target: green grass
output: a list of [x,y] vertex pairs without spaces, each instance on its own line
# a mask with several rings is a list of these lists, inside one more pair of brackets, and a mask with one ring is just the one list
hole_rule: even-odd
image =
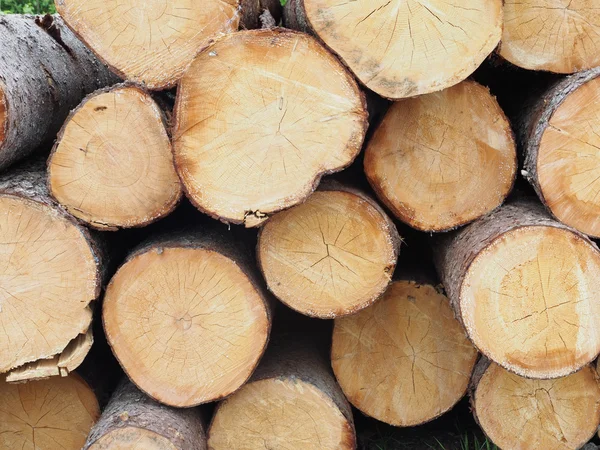
[[35,14],[44,14],[48,13],[52,14],[56,12],[55,6],[53,0],[0,0],[0,12],[4,13]]

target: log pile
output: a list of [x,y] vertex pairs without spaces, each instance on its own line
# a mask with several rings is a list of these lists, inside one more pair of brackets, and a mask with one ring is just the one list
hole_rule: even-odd
[[[595,362],[600,351],[600,251],[593,239],[600,237],[600,61],[596,51],[600,13],[592,2],[474,0],[438,2],[280,0],[55,0],[60,16],[0,16],[0,448],[115,450],[122,449],[356,449],[367,417],[399,428],[432,422],[470,398],[474,419],[492,442],[505,449],[580,449],[593,437],[600,422],[600,380]],[[531,84],[526,100],[494,90],[508,72]],[[487,84],[474,71],[483,63],[497,82]],[[547,70],[556,75],[536,78],[527,70]],[[100,357],[97,346],[110,348],[110,360]],[[116,389],[106,380],[123,379]]]

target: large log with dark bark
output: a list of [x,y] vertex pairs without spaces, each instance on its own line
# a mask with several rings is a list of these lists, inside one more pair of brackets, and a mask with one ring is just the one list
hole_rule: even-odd
[[109,450],[128,449],[151,450],[206,450],[206,440],[203,421],[200,411],[196,408],[178,409],[163,405],[153,400],[137,389],[128,379],[124,379],[113,394],[109,403],[102,413],[101,417],[90,433],[82,450]]
[[531,101],[517,122],[520,145],[524,154],[524,176],[532,184],[541,200],[557,219],[593,237],[600,237],[600,180],[600,128],[597,118],[600,113],[600,68],[595,68],[563,79],[551,85],[541,94]]
[[0,177],[0,298],[0,373],[19,368],[9,380],[19,380],[67,373],[80,364],[91,345],[91,337],[84,337],[89,329],[92,317],[91,302],[99,296],[106,274],[106,252],[99,237],[91,233],[49,198],[43,161],[21,165]]
[[351,163],[360,151],[367,127],[367,115],[364,98],[355,81],[339,61],[312,37],[298,32],[278,28],[272,29],[244,31],[225,36],[199,54],[179,85],[175,110],[174,142],[175,164],[189,199],[202,211],[222,221],[256,227],[274,213],[302,202],[313,192],[324,174],[340,171]]
[[289,0],[284,8],[284,23],[286,27],[313,33],[338,55],[365,86],[386,98],[395,99],[411,97],[444,89],[458,83],[468,77],[494,49],[500,40],[502,28],[502,0],[460,0],[428,2],[394,2],[385,0],[340,2],[336,0]]
[[588,365],[578,372],[555,380],[540,380],[524,378],[510,372],[483,357],[475,369],[470,389],[472,410],[478,423],[489,438],[502,449],[538,450],[543,448],[561,450],[579,449],[594,436],[600,423],[600,387],[595,369]]
[[272,342],[260,365],[250,381],[237,392],[218,405],[209,429],[208,447],[212,450],[248,449],[259,448],[302,450],[308,449],[321,450],[351,450],[356,448],[356,438],[351,408],[331,373],[327,360],[314,340],[290,333],[289,335],[279,336]]
[[271,319],[268,293],[257,273],[249,253],[230,242],[224,234],[199,232],[194,234],[182,234],[151,240],[130,255],[112,279],[107,289],[103,305],[103,321],[107,339],[123,368],[133,382],[149,396],[163,403],[178,407],[189,407],[223,398],[238,389],[253,373],[266,347],[270,331]]
[[123,84],[96,92],[87,97],[69,116],[60,132],[55,146],[48,161],[48,185],[52,196],[72,214],[92,227],[102,230],[145,226],[167,215],[174,210],[181,196],[181,184],[174,168],[171,144],[167,133],[165,117],[159,106],[145,90],[136,86]]
[[53,139],[68,114],[88,93],[117,81],[116,77],[77,39],[58,16],[39,17],[18,15],[0,15],[0,170],[33,152],[44,142]]
[[533,378],[554,378],[567,375],[578,370],[596,358],[600,350],[600,336],[595,325],[600,319],[600,253],[596,245],[583,235],[551,218],[539,204],[529,198],[508,204],[463,229],[434,241],[434,250],[439,274],[458,317],[464,325],[468,334],[478,349],[496,363],[520,375]]

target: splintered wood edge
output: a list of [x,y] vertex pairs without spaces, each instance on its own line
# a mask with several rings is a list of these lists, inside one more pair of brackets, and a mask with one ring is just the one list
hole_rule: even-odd
[[[236,39],[240,33],[253,34],[260,36],[264,34],[279,35],[293,35],[314,41],[324,57],[340,65],[345,78],[349,85],[353,87],[353,92],[358,103],[358,108],[356,113],[360,113],[362,126],[357,130],[348,143],[348,147],[354,147],[354,151],[350,155],[346,163],[333,168],[323,168],[314,175],[312,182],[304,191],[285,199],[285,204],[280,207],[266,211],[256,210],[246,210],[243,218],[224,216],[206,206],[195,198],[182,175],[183,169],[178,161],[179,148],[178,143],[183,133],[179,129],[179,120],[177,112],[181,109],[184,101],[182,85],[185,80],[185,75],[178,81],[178,93],[173,111],[173,137],[172,137],[175,167],[182,183],[182,189],[187,199],[201,212],[216,220],[226,224],[243,225],[247,228],[259,227],[275,214],[290,208],[306,200],[318,187],[323,177],[342,171],[351,165],[361,152],[369,125],[369,117],[366,96],[347,67],[323,45],[321,41],[307,34],[287,28],[276,27],[267,29],[246,30],[217,37],[207,46],[200,51],[195,61],[203,54],[210,54],[213,49],[222,42],[229,39]],[[194,62],[187,68],[190,69]]]
[[[148,106],[157,117],[157,123],[163,124],[158,133],[164,132],[164,136],[170,147],[170,152],[172,156],[172,143],[167,131],[168,125],[164,112],[143,86],[134,82],[127,81],[122,83],[97,90],[87,95],[77,107],[70,112],[58,134],[47,161],[47,183],[49,193],[56,202],[61,203],[57,194],[53,181],[53,169],[55,156],[64,137],[68,126],[81,110],[85,107],[87,103],[105,94],[109,94],[121,91],[133,90],[150,103]],[[172,200],[163,205],[161,209],[153,212],[137,220],[124,223],[110,223],[102,220],[91,213],[85,213],[73,205],[62,204],[64,208],[78,220],[90,227],[102,231],[115,231],[125,228],[140,228],[151,224],[167,216],[177,208],[183,196],[183,189],[173,165],[178,189],[174,194]]]

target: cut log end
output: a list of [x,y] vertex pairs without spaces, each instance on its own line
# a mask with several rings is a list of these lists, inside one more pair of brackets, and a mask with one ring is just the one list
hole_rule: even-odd
[[454,315],[447,298],[432,286],[411,281],[394,281],[379,302],[355,315],[335,320],[331,356],[333,370],[344,392],[352,404],[366,414],[379,420],[395,426],[414,426],[433,420],[450,409],[465,395],[477,356],[477,352]]
[[249,378],[265,348],[270,328],[268,313],[262,295],[235,262],[219,253],[201,248],[157,247],[133,257],[118,271],[108,287],[103,308],[103,319],[107,338],[123,368],[139,388],[158,401],[176,407],[192,406],[222,398],[236,390]]
[[115,430],[105,435],[88,448],[91,450],[179,450],[173,443],[163,436],[150,430],[134,427],[123,427]]
[[363,97],[354,80],[336,58],[310,36],[282,29],[244,31],[225,36],[201,53],[181,81],[177,99],[174,138],[175,163],[189,198],[201,210],[224,221],[255,226],[260,222],[256,220],[301,202],[312,192],[323,174],[338,171],[349,165],[360,151],[367,126],[367,115]]
[[527,226],[515,228],[497,238],[475,258],[464,277],[460,292],[460,313],[466,329],[478,348],[492,360],[518,374],[534,378],[554,378],[570,374],[592,361],[600,351],[600,339],[594,325],[600,316],[600,255],[595,247],[579,235],[566,229],[550,226]]
[[528,0],[516,2],[504,2],[504,28],[499,54],[513,64],[526,69],[548,71],[558,73],[571,73],[600,66],[600,56],[595,48],[600,44],[600,36],[596,30],[600,25],[600,17],[595,0],[568,1],[542,0]]
[[502,0],[473,0],[465,1],[433,1],[426,4],[417,2],[388,2],[381,0],[373,2],[347,2],[342,4],[334,0],[302,0],[307,22],[315,33],[344,60],[349,67],[367,87],[385,97],[395,99],[415,96],[447,88],[467,78],[493,50],[500,40],[502,27]]
[[173,86],[183,74],[199,50],[207,45],[215,36],[237,30],[239,22],[238,0],[208,0],[201,2],[158,0],[109,0],[56,0],[57,10],[72,30],[104,61],[121,77],[145,85],[151,89],[162,89]]
[[260,234],[258,249],[259,263],[270,290],[282,301],[294,309],[306,315],[322,318],[330,318],[353,313],[370,305],[384,292],[390,281],[396,265],[400,240],[395,228],[384,213],[363,197],[354,193],[342,191],[320,191],[315,193],[304,203],[274,216],[263,227]]
[[0,208],[2,215],[0,230],[0,278],[2,287],[0,294],[0,373],[30,362],[50,358],[61,353],[73,338],[89,329],[92,314],[88,304],[97,297],[99,285],[99,270],[95,255],[83,231],[72,220],[57,212],[53,207],[17,196],[1,195]]
[[550,448],[560,450],[580,448],[593,437],[600,422],[600,390],[594,369],[587,367],[577,373],[555,380],[533,380],[520,377],[492,363],[484,373],[475,389],[472,399],[473,408],[479,423],[489,438],[500,447],[506,449],[531,448],[533,442],[535,448]]
[[49,176],[49,186],[51,193],[71,214],[98,229],[113,229],[146,225],[170,213],[175,207],[181,195],[181,186],[173,165],[171,145],[165,127],[160,109],[148,94],[138,88],[130,86],[122,86],[89,96],[71,115],[62,130],[48,164]]
[[59,447],[68,450],[80,450],[85,442],[87,435],[100,414],[98,402],[93,392],[87,384],[75,374],[64,378],[57,377],[42,381],[37,381],[24,384],[16,384],[0,383],[0,449],[50,449]]
[[[249,383],[233,396],[220,404],[210,429],[208,445],[211,450],[226,450],[239,447],[243,442],[243,448],[264,448],[275,449],[279,448],[298,449],[348,450],[355,448],[355,438],[353,426],[330,398],[312,384],[293,378],[269,378]],[[318,412],[318,419],[315,421],[314,412]],[[243,428],[238,425],[244,423]]]
[[562,222],[592,236],[600,237],[600,201],[598,201],[600,166],[600,124],[596,121],[600,110],[600,78],[595,78],[579,87],[564,100],[554,112],[541,138],[537,155],[537,183],[546,204],[553,214]]
[[380,198],[400,220],[422,231],[445,231],[472,221],[494,209],[502,203],[512,188],[517,168],[516,148],[510,125],[496,101],[485,87],[471,81],[467,81],[444,91],[393,104],[367,147],[364,164],[367,177]]

